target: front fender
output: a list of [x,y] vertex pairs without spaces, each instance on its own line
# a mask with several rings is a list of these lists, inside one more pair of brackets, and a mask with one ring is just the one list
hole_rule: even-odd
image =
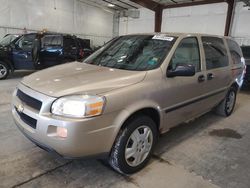
[[134,103],[128,106],[122,110],[120,112],[116,117],[114,120],[113,124],[116,125],[116,130],[115,128],[113,139],[114,137],[113,144],[115,141],[115,139],[119,133],[123,125],[127,119],[137,112],[144,109],[151,108],[157,111],[159,115],[160,119],[159,125],[159,129],[160,131],[163,125],[163,117],[162,113],[158,104],[152,101],[148,100],[144,100],[136,103]]

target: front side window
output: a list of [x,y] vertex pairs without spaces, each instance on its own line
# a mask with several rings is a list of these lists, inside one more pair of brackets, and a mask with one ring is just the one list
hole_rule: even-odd
[[240,48],[238,44],[234,41],[230,39],[227,39],[228,46],[232,57],[233,64],[240,64],[241,62],[242,53]]
[[226,49],[224,43],[222,39],[217,37],[202,37],[203,46],[205,54],[206,62],[206,69],[209,70],[222,67],[228,66],[228,58]]
[[190,64],[194,66],[197,72],[201,70],[200,67],[200,55],[198,42],[196,37],[190,37],[182,40],[179,44],[171,60],[170,64],[168,68],[169,70],[174,69],[175,69],[178,64]]
[[25,35],[17,41],[17,45],[20,49],[27,50],[31,50],[33,46],[34,41],[36,37],[36,35],[34,34],[27,34],[29,35]]
[[154,69],[160,66],[163,61],[169,52],[173,45],[176,40],[176,37],[167,36],[163,35],[132,35],[128,36],[123,36],[111,41],[105,45],[84,61],[84,63],[92,64],[102,66],[113,68],[129,70],[142,71]]

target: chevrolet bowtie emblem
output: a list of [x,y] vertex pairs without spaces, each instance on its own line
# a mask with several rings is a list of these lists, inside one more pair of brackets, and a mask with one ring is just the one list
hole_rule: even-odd
[[24,111],[24,107],[23,104],[19,104],[17,107],[17,111],[20,113],[22,113]]

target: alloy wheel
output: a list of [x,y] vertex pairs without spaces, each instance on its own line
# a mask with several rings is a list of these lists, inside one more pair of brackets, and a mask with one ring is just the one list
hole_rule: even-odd
[[2,78],[6,76],[7,72],[8,72],[6,67],[5,66],[0,64],[0,78]]
[[227,113],[229,113],[233,110],[235,103],[236,96],[234,91],[230,91],[230,92],[227,98],[226,103],[226,109]]
[[128,165],[134,167],[139,165],[146,159],[149,154],[153,144],[153,134],[151,129],[147,126],[141,126],[134,130],[134,131],[129,138],[126,145],[125,152],[125,158]]

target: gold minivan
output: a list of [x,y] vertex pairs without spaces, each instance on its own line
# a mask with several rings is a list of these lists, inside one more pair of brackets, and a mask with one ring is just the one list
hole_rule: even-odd
[[76,62],[61,65],[38,72],[24,78],[18,86],[13,95],[12,113],[17,126],[24,135],[43,149],[56,153],[67,158],[93,157],[106,158],[114,169],[121,173],[128,174],[133,173],[143,168],[149,160],[159,135],[166,132],[171,128],[179,124],[193,119],[213,109],[218,113],[224,116],[229,116],[233,111],[238,90],[242,84],[245,65],[241,50],[237,43],[231,39],[226,37],[196,34],[160,33],[138,34],[123,36],[113,39],[93,54],[82,63]]

